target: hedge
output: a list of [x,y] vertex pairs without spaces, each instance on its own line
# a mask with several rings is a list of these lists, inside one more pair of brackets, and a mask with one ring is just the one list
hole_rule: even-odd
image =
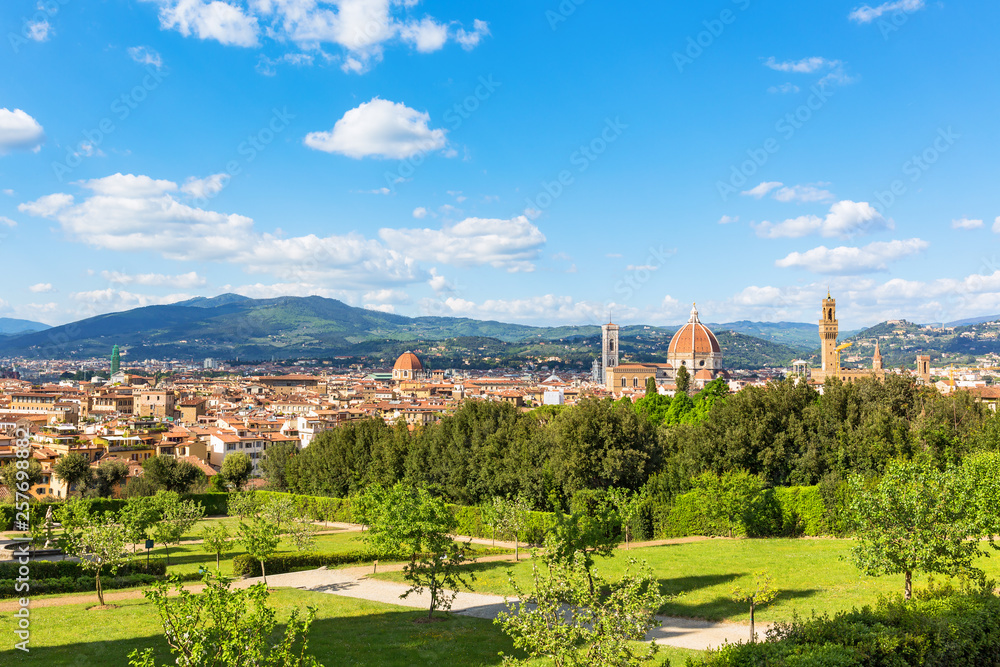
[[[87,571],[83,569],[79,562],[67,560],[57,561],[31,561],[27,564],[32,582],[36,580],[59,578],[76,578],[87,575]],[[123,576],[138,574],[146,574],[160,576],[165,575],[167,570],[165,560],[158,558],[150,559],[148,568],[145,558],[138,557],[118,567],[118,575]],[[21,565],[16,561],[0,561],[0,579],[13,579],[18,576]]]
[[[285,573],[300,569],[312,569],[349,564],[368,563],[378,560],[389,561],[403,561],[409,559],[409,555],[390,554],[388,555],[369,550],[363,550],[354,552],[335,554],[307,552],[303,553],[282,553],[274,554],[265,560],[265,570],[268,575]],[[259,576],[261,569],[260,561],[246,554],[238,554],[233,559],[233,577]],[[508,553],[505,549],[480,548],[476,550],[476,555],[486,555]],[[417,554],[421,557],[428,554]]]
[[778,625],[769,633],[767,641],[750,644],[725,645],[696,662],[687,663],[707,667],[817,667],[880,666],[974,667],[1000,664],[1000,598],[988,593],[962,593],[946,590],[924,593],[907,602],[898,598],[882,598],[876,606],[811,619]]
[[[203,494],[182,494],[182,499],[193,500],[202,504],[205,508],[205,516],[227,515],[228,493],[205,493]],[[101,515],[118,512],[125,506],[126,500],[114,498],[93,498],[91,507],[95,514]],[[53,515],[65,501],[45,501],[31,504],[30,511],[33,524],[45,516],[49,507],[53,508]],[[0,525],[5,526],[4,530],[13,530],[16,511],[14,504],[1,504],[0,509]]]

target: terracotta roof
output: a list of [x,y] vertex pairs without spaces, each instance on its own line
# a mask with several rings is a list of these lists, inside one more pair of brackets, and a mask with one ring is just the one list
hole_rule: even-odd
[[721,353],[721,348],[714,334],[699,320],[697,309],[693,307],[690,320],[673,336],[668,349],[668,356],[683,356],[697,354]]
[[423,371],[423,365],[414,353],[407,351],[398,358],[394,365],[393,370],[398,370]]

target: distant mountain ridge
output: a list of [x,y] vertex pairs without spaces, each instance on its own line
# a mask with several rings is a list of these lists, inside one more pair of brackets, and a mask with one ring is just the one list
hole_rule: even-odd
[[12,335],[24,333],[28,332],[41,331],[51,328],[50,326],[45,324],[28,320],[9,318],[0,318],[0,334]]

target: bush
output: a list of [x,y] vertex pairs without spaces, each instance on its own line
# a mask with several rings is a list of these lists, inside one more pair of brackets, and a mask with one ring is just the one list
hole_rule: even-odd
[[[75,578],[85,576],[85,571],[78,562],[66,560],[60,561],[32,561],[28,564],[33,592],[35,580],[52,579],[67,577]],[[126,576],[136,574],[145,574],[159,576],[166,575],[166,562],[161,558],[150,559],[148,569],[144,558],[136,557],[135,559],[121,566],[118,571],[118,576]],[[15,561],[1,561],[0,566],[0,579],[15,579],[18,575],[19,563]]]
[[[228,493],[207,493],[203,494],[181,494],[181,500],[190,499],[200,503],[206,508],[206,515],[227,515],[227,509]],[[102,515],[116,513],[123,509],[126,503],[126,499],[100,498],[89,499],[92,513]],[[63,505],[65,501],[45,501],[31,504],[30,511],[33,522],[45,516],[48,508],[52,506],[54,516],[59,508]],[[0,525],[5,530],[14,530],[15,508],[13,504],[0,505]]]
[[1000,599],[991,594],[969,592],[959,593],[947,590],[924,592],[908,602],[897,598],[882,598],[875,608],[868,607],[847,612],[779,625],[769,632],[767,641],[763,643],[728,645],[710,653],[697,664],[703,667],[747,667],[760,665],[808,667],[833,666],[885,666],[971,667],[1000,664]]
[[[265,560],[265,567],[268,574],[279,574],[294,571],[298,569],[315,569],[320,567],[369,562],[379,559],[379,555],[370,551],[362,551],[338,554],[310,553],[298,553],[274,554]],[[239,554],[233,558],[233,577],[256,576],[260,574],[261,567],[259,561],[246,554]]]
[[[86,575],[76,576],[65,576],[49,578],[35,578],[33,571],[30,583],[30,591],[16,591],[17,580],[12,578],[0,578],[0,599],[6,599],[37,595],[96,591],[95,577]],[[126,575],[120,573],[116,577],[102,577],[102,588],[106,590],[147,586],[153,582],[165,580],[166,576],[138,572]],[[195,573],[184,577],[185,580],[193,580],[201,576]]]

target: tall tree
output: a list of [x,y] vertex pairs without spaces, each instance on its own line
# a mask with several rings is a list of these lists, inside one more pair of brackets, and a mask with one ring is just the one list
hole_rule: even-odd
[[158,489],[180,493],[187,492],[192,485],[204,478],[204,474],[198,467],[187,461],[177,459],[170,456],[153,456],[142,462],[144,473]]
[[288,482],[286,476],[286,469],[290,460],[298,453],[299,449],[296,443],[290,442],[288,443],[277,443],[272,445],[265,451],[260,466],[262,474],[267,481],[269,490],[278,491],[288,491]]
[[53,467],[54,472],[67,486],[67,498],[74,487],[82,497],[82,495],[91,478],[92,472],[88,458],[76,452],[71,452],[58,460]]
[[0,467],[0,483],[10,491],[12,496],[17,490],[26,493],[31,488],[41,483],[43,476],[42,466],[36,459],[32,458],[26,461],[24,467],[19,467],[15,461]]
[[93,472],[88,491],[88,495],[104,498],[114,497],[116,489],[121,487],[127,479],[129,470],[127,465],[121,461],[116,460],[112,461],[102,461]]
[[226,456],[222,464],[220,474],[226,484],[236,491],[240,491],[250,478],[253,468],[253,463],[250,457],[246,453],[240,452],[236,452]]
[[690,383],[690,374],[686,366],[687,365],[682,365],[677,370],[675,377],[675,383],[678,393],[686,393],[689,391]]

